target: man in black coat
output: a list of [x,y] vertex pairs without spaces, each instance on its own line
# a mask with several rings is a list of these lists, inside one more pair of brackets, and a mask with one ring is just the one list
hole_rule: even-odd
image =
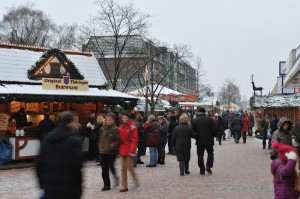
[[50,118],[50,111],[47,109],[46,111],[45,109],[44,120],[42,120],[39,124],[39,136],[41,141],[45,138],[50,131],[55,128],[55,124]]
[[232,120],[231,125],[231,130],[233,131],[236,144],[238,144],[241,137],[241,134],[243,123],[242,119],[239,116],[239,114],[236,114],[234,119]]
[[64,112],[59,115],[59,126],[52,130],[45,138],[41,146],[41,150],[37,160],[36,170],[40,186],[45,192],[45,199],[80,199],[82,192],[82,175],[81,170],[82,166],[81,147],[81,141],[79,137],[73,133],[76,131],[77,126],[73,112]]
[[200,108],[199,111],[200,113],[198,117],[192,121],[192,126],[193,130],[195,133],[195,137],[197,146],[198,164],[198,165],[200,169],[200,174],[203,175],[205,174],[205,169],[203,155],[204,157],[204,151],[206,150],[208,154],[207,159],[206,167],[206,171],[210,174],[212,174],[211,168],[213,167],[214,157],[214,151],[213,147],[214,143],[214,137],[217,137],[217,132],[216,125],[214,120],[206,116],[205,112],[206,112],[204,108]]

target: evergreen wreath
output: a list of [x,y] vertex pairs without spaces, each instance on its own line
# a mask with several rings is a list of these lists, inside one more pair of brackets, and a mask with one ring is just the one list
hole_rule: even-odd
[[[50,49],[44,53],[43,54],[38,61],[36,61],[35,65],[34,65],[27,71],[28,73],[28,78],[31,79],[31,78],[34,74],[47,60],[50,56],[54,56],[67,68],[70,73],[76,77],[76,79],[83,80],[84,78],[84,77],[79,71],[72,61],[70,61],[67,57],[64,52],[59,49],[53,48],[54,49]],[[63,63],[67,62],[66,63],[66,64]]]

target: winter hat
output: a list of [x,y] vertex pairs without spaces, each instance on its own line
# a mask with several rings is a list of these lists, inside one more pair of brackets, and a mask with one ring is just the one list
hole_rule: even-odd
[[291,145],[281,144],[277,141],[275,141],[272,145],[273,149],[279,153],[280,160],[283,162],[287,162],[288,159],[287,158],[285,154],[291,152],[296,152],[294,153],[298,154],[297,150],[291,146],[289,146]]

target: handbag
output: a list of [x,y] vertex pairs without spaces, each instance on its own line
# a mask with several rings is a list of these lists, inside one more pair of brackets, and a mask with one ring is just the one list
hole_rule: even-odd
[[271,130],[272,129],[268,129],[267,132],[267,139],[270,139],[272,137]]
[[11,154],[12,148],[11,144],[8,138],[0,138],[0,165],[1,165],[5,164],[9,162],[11,158]]
[[158,131],[155,130],[155,131],[147,133],[146,136],[146,146],[149,147],[155,147],[159,146],[160,142],[160,139],[161,137]]

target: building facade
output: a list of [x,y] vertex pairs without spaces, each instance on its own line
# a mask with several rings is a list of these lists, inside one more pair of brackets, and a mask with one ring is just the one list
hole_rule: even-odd
[[[166,47],[158,46],[151,41],[138,35],[133,35],[129,37],[126,36],[118,38],[105,36],[97,37],[91,37],[87,44],[83,46],[83,51],[92,51],[98,60],[108,82],[108,84],[113,84],[114,81],[117,81],[116,90],[127,92],[129,92],[145,86],[145,81],[146,77],[145,75],[146,67],[148,70],[148,84],[158,84],[163,86],[185,94],[196,94],[197,87],[196,84],[196,70],[189,63],[178,58],[178,55]],[[121,48],[116,45],[116,40],[118,44],[122,43]]]

